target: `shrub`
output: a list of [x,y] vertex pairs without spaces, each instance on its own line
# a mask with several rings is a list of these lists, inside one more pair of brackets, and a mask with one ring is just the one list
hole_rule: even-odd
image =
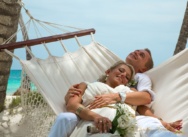
[[21,99],[18,95],[17,97],[12,99],[12,101],[9,105],[9,108],[13,108],[19,105],[20,105],[21,101]]

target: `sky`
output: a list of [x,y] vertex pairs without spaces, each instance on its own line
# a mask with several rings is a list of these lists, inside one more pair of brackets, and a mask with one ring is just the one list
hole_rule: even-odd
[[[187,0],[130,0],[86,0],[26,0],[22,0],[26,9],[28,9],[32,16],[37,19],[64,25],[72,26],[76,28],[88,29],[93,28],[96,30],[94,37],[95,40],[103,45],[124,60],[127,55],[131,52],[137,49],[150,48],[154,62],[154,66],[157,66],[167,60],[172,56],[176,46],[180,31],[187,3]],[[36,46],[31,48],[37,57],[42,58],[46,58],[48,55],[42,52],[40,46]],[[25,58],[25,54],[24,49],[16,49],[14,54],[21,58]],[[49,46],[51,49],[53,54],[59,56],[63,55],[63,52],[53,46]],[[14,59],[11,69],[21,69],[21,66],[18,61]],[[24,19],[24,22],[27,22],[28,17],[22,9],[22,15]],[[67,45],[72,45],[73,42],[66,40],[65,42],[70,51],[72,47]],[[86,42],[81,38],[82,44],[86,44],[90,42],[90,35]],[[19,35],[18,36],[18,40],[21,39]],[[33,33],[32,30],[29,35]]]

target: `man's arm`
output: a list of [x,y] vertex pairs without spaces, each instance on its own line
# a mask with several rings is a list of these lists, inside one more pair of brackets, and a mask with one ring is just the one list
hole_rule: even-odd
[[[122,99],[119,93],[111,93],[109,94],[105,94],[98,96],[96,96],[94,101],[91,103],[89,108],[92,109],[101,107],[106,105],[111,104],[117,103],[122,101]],[[150,103],[151,101],[151,97],[149,93],[144,91],[140,92],[131,92],[126,94],[126,98],[124,102],[127,104],[133,105],[135,106],[142,105],[146,105]]]
[[[126,103],[132,105],[137,105],[135,106],[142,105],[146,105],[151,103],[151,102],[154,98],[154,93],[151,89],[152,84],[150,79],[146,74],[142,74],[140,73],[135,75],[135,79],[138,83],[137,84],[137,88],[136,86],[138,92],[134,92],[126,93],[126,97],[124,101]],[[118,102],[122,102],[122,98],[120,94],[118,93],[112,93],[110,94],[106,94],[98,96],[97,95],[95,101],[91,104],[90,108],[96,108],[109,104],[117,103]]]
[[137,86],[136,88],[138,92],[131,92],[126,94],[126,98],[125,103],[138,106],[141,105],[146,105],[151,103],[151,102],[154,98],[154,93],[151,89],[152,87],[152,83],[149,77],[145,74],[138,73],[135,75],[135,79],[137,82]]
[[142,105],[150,104],[151,102],[151,98],[150,94],[146,91],[141,91],[143,92],[131,92],[126,94],[126,98],[125,103],[137,106]]
[[150,108],[149,108],[146,106],[142,105],[137,107],[137,112],[141,115],[149,116],[159,119],[160,120],[162,119],[158,117],[153,114]]
[[168,123],[164,121],[159,117],[153,114],[153,113],[150,108],[149,108],[146,106],[138,106],[137,108],[137,112],[142,115],[153,117],[159,119],[162,125],[167,129],[173,132],[176,132],[182,128],[182,120],[180,120],[170,123]]

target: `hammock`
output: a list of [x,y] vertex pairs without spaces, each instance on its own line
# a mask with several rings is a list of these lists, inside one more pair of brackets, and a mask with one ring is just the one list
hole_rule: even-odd
[[[94,41],[93,40],[90,44],[79,48],[76,52],[70,53],[71,52],[66,53],[61,57],[49,56],[46,60],[39,59],[33,56],[30,61],[20,60],[23,70],[34,84],[52,109],[57,114],[65,110],[64,105],[64,96],[71,85],[77,83],[84,81],[94,81],[108,68],[116,61],[121,60],[116,55],[111,52],[106,48],[100,44]],[[146,73],[151,77],[153,84],[153,89],[156,93],[156,98],[152,107],[155,114],[160,117],[166,121],[171,122],[179,119],[183,119],[183,128],[182,130],[186,137],[188,134],[188,107],[187,109],[188,103],[187,99],[188,95],[188,61],[186,58],[188,55],[188,49],[185,50],[174,56],[162,64]],[[38,110],[39,103],[43,104],[44,100],[40,101],[35,106],[37,112]],[[33,108],[28,111],[35,111]],[[49,131],[47,130],[43,133],[45,134]],[[25,91],[24,86],[23,87],[22,91]],[[28,105],[26,100],[26,106]],[[43,107],[39,108],[43,110]],[[46,113],[49,111],[49,110],[44,112]],[[40,122],[44,120],[40,119]],[[40,115],[38,112],[37,116]],[[8,53],[12,55],[9,51]],[[40,109],[40,113],[42,112]],[[36,126],[36,120],[35,123]]]
[[[0,46],[0,50],[4,50],[9,54],[19,60],[22,66],[22,77],[21,86],[19,90],[21,93],[21,100],[23,111],[24,111],[21,122],[18,126],[19,126],[16,131],[12,131],[9,133],[14,135],[12,136],[24,136],[31,137],[46,136],[57,114],[65,110],[64,105],[64,96],[71,85],[77,83],[84,81],[89,81],[91,82],[97,79],[106,69],[110,67],[112,63],[120,60],[119,58],[107,49],[98,43],[94,41],[93,35],[96,31],[93,29],[79,29],[74,27],[62,25],[57,24],[39,20],[34,18],[29,12],[23,5],[23,7],[29,17],[29,21],[23,26],[21,26],[20,30],[7,40]],[[43,45],[49,55],[47,59],[40,59],[34,56],[34,55],[28,47],[33,46],[38,44]],[[57,41],[56,45],[61,45],[65,53],[62,57],[53,56],[46,44],[46,43]],[[11,50],[17,48],[25,47],[32,59],[28,61],[21,59],[8,50]],[[71,38],[75,38],[79,48],[76,52],[70,53],[67,49],[63,43],[63,40]],[[37,36],[33,36],[33,31],[32,32],[29,40],[20,41],[15,43],[9,43],[11,39],[15,37],[19,31],[23,31],[24,37],[28,37],[27,33],[29,30],[34,30]],[[86,35],[91,35],[92,41],[88,46],[82,46],[77,38]],[[62,26],[70,29],[74,29],[73,33],[65,29],[62,29]],[[76,32],[75,29],[80,30]],[[50,32],[50,36],[48,35]]]
[[[52,125],[57,114],[65,110],[64,103],[64,96],[71,85],[84,81],[88,81],[91,82],[96,80],[108,68],[117,61],[121,59],[92,38],[92,43],[82,47],[77,38],[78,36],[84,36],[79,33],[72,33],[67,37],[66,35],[62,36],[66,39],[75,37],[80,48],[74,52],[67,52],[66,48],[63,46],[65,53],[62,57],[52,56],[49,50],[45,45],[45,47],[49,55],[47,59],[40,59],[34,56],[30,50],[26,46],[26,49],[32,57],[30,61],[20,59],[9,51],[4,50],[9,54],[19,60],[22,66],[22,75],[21,92],[22,106],[24,111],[24,115],[17,131],[12,134],[15,136],[40,137],[47,136],[48,132]],[[171,122],[179,119],[183,119],[183,133],[188,137],[188,91],[188,61],[186,58],[188,55],[188,48],[180,53],[174,56],[162,64],[146,73],[151,77],[153,84],[153,90],[157,93],[156,98],[152,107],[154,113],[166,121]],[[31,46],[35,44],[40,44],[45,39],[40,39],[38,42],[31,40],[25,42],[15,43],[18,49],[24,45]],[[8,44],[6,45],[1,45],[0,50],[5,49],[13,49],[15,48]],[[59,37],[47,37],[52,40],[46,42],[56,41],[64,38],[57,36]],[[47,22],[39,22],[43,24]],[[31,17],[32,21],[35,18]]]
[[[47,59],[40,59],[34,56],[30,50],[27,46],[26,49],[30,54],[33,58],[30,60],[23,60],[18,57],[11,52],[5,49],[6,52],[20,61],[22,68],[22,85],[20,89],[22,96],[22,106],[25,112],[24,116],[27,122],[29,118],[30,123],[29,125],[23,121],[21,129],[28,130],[27,135],[36,137],[40,135],[46,136],[53,122],[55,117],[54,112],[57,116],[60,112],[66,111],[64,103],[64,97],[68,90],[73,84],[78,83],[85,81],[93,82],[97,79],[113,64],[121,59],[106,48],[100,44],[94,41],[93,35],[91,33],[92,42],[86,46],[82,46],[77,39],[79,45],[79,49],[74,52],[67,52],[65,49],[65,53],[62,57],[52,56],[50,52],[45,45],[47,51],[49,55]],[[5,47],[12,49],[15,45],[19,48],[22,43],[17,43],[13,46],[8,46],[12,44],[1,45],[4,50]]]
[[64,97],[71,85],[85,81],[93,82],[94,80],[98,79],[100,75],[104,74],[105,70],[107,70],[111,65],[111,64],[116,62],[120,59],[106,48],[95,42],[93,42],[85,47],[81,47],[78,51],[71,53],[66,53],[61,57],[50,56],[45,60],[39,59],[35,57],[28,61],[26,60],[19,60],[23,68],[24,72],[26,72],[30,79],[35,84],[37,88],[43,96],[47,101],[56,114],[66,110],[64,107]]

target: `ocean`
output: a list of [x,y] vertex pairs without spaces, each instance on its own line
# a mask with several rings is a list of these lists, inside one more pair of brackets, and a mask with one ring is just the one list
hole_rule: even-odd
[[21,74],[22,70],[11,70],[10,73],[8,81],[8,85],[6,93],[7,95],[11,95],[20,87],[21,81]]

